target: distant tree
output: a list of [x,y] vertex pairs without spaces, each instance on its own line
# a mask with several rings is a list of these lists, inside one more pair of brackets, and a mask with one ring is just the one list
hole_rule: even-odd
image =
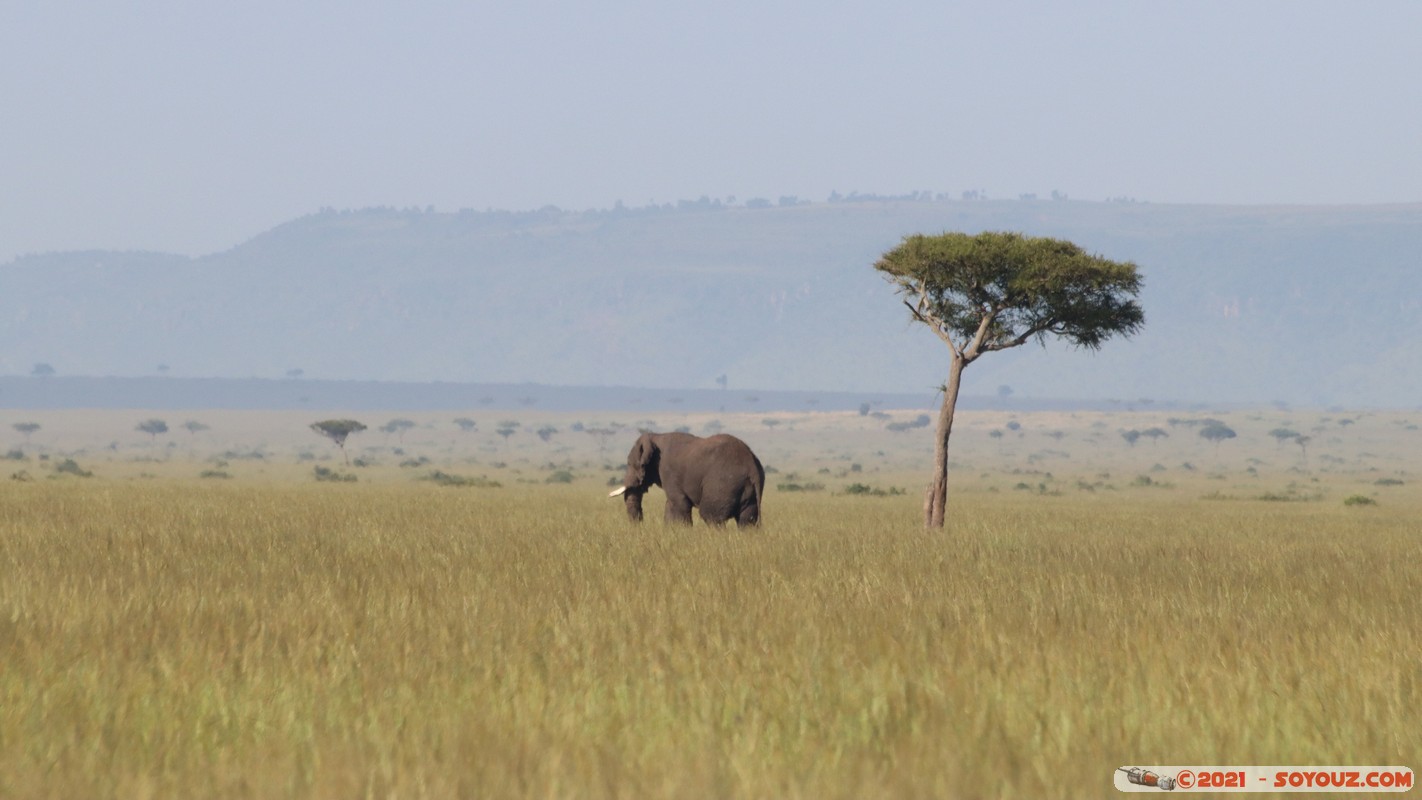
[[135,430],[149,434],[151,442],[156,442],[156,436],[168,432],[168,427],[165,421],[156,418],[143,421],[136,426]]
[[511,420],[506,420],[499,423],[496,429],[496,433],[500,436],[507,442],[510,437],[522,426],[519,422]]
[[1002,452],[1001,440],[1003,439],[1004,435],[1003,431],[999,429],[994,429],[989,432],[989,437],[996,441],[998,444],[999,453]]
[[722,374],[715,379],[715,382],[720,386],[722,390],[726,390],[728,387],[728,379],[726,374]]
[[468,433],[477,430],[477,423],[472,419],[465,417],[462,417],[452,420],[463,432]]
[[1285,427],[1279,427],[1268,431],[1270,436],[1276,439],[1276,444],[1281,446],[1286,441],[1292,439],[1296,439],[1301,435],[1297,432]]
[[1214,422],[1201,428],[1199,435],[1213,443],[1217,452],[1219,443],[1225,440],[1235,438],[1237,434],[1232,428],[1220,422]]
[[416,423],[411,420],[403,418],[396,418],[389,421],[378,430],[388,434],[396,434],[400,442],[403,443],[403,436],[406,431],[415,427]]
[[765,426],[772,429],[781,424],[781,420],[776,418],[765,418],[760,421]]
[[860,404],[858,411],[859,416],[863,417],[868,415],[871,409],[871,404],[867,402]]
[[12,424],[13,429],[21,433],[24,437],[27,444],[29,443],[31,435],[41,429],[41,425],[33,422],[21,422]]
[[37,377],[46,377],[54,375],[56,371],[49,363],[40,362],[34,364],[30,374]]
[[1011,397],[1014,392],[1013,388],[1009,385],[999,385],[997,389],[997,394],[999,398],[1005,400]]
[[1121,437],[1126,441],[1129,446],[1133,447],[1142,435],[1141,431],[1133,429],[1120,432]]
[[1152,439],[1153,443],[1157,442],[1160,437],[1169,438],[1168,432],[1159,427],[1151,427],[1141,432],[1141,435]]
[[1298,435],[1294,437],[1295,442],[1300,446],[1303,457],[1306,463],[1307,457],[1307,445],[1312,441],[1312,437],[1304,435]]
[[943,528],[947,499],[948,445],[963,370],[985,353],[1012,348],[1052,335],[1093,351],[1113,336],[1130,336],[1144,327],[1144,313],[1135,300],[1142,284],[1135,265],[1091,255],[1074,243],[1047,238],[1031,238],[1015,233],[986,232],[975,236],[958,233],[911,236],[881,257],[874,265],[898,290],[913,319],[928,326],[948,346],[952,354],[935,439],[934,476],[925,494],[924,521],[927,528]]
[[333,419],[316,422],[310,425],[311,429],[331,440],[341,450],[346,463],[349,464],[349,457],[344,448],[345,443],[349,435],[366,430],[367,426],[357,421],[348,419]]
[[537,430],[536,433],[540,440],[546,443],[551,441],[551,438],[559,432],[558,428],[551,425],[544,425]]
[[1020,422],[1016,420],[1010,420],[1004,426],[1009,430],[1015,432],[1019,432],[1022,426]]
[[920,415],[912,421],[894,422],[886,424],[886,429],[892,432],[905,432],[905,431],[928,427],[931,423],[930,416],[926,415]]

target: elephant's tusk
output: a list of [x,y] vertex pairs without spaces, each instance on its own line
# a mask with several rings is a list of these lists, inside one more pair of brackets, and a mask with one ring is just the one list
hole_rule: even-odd
[[622,486],[617,489],[610,492],[608,496],[611,497],[615,497],[623,494],[627,490],[627,486]]

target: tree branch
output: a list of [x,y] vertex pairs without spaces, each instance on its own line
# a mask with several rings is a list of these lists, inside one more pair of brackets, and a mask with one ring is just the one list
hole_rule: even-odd
[[969,344],[964,351],[964,358],[969,362],[977,358],[981,353],[992,349],[985,341],[989,330],[996,318],[996,311],[989,312],[985,310],[977,329]]
[[987,352],[1004,350],[1023,345],[1034,336],[1048,330],[1052,327],[1052,323],[1044,323],[1031,327],[1015,338],[1005,343],[988,343],[983,346],[982,351]]
[[924,324],[936,333],[951,349],[955,358],[963,358],[963,351],[953,340],[944,329],[941,321],[924,311],[923,306],[926,301],[926,295],[920,293],[917,308],[906,300],[902,301],[916,320]]

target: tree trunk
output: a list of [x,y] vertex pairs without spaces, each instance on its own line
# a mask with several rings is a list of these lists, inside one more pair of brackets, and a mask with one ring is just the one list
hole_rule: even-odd
[[933,479],[927,490],[924,506],[924,523],[926,528],[943,528],[945,523],[947,496],[947,481],[949,450],[949,440],[958,393],[965,362],[962,358],[955,355],[951,362],[949,378],[945,385],[943,401],[940,408],[935,440],[935,457]]

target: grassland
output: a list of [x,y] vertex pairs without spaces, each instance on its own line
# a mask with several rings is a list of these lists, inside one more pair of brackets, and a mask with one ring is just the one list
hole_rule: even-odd
[[[131,429],[146,414],[24,415],[43,425],[8,469],[32,479],[0,481],[0,797],[649,797],[1074,797],[1107,795],[1114,767],[1129,764],[1417,764],[1422,745],[1415,709],[1422,698],[1422,493],[1416,486],[1418,432],[1405,416],[1264,411],[1222,415],[1241,435],[1216,447],[1160,415],[967,415],[961,428],[947,533],[917,527],[923,432],[886,433],[883,418],[807,414],[721,419],[773,464],[764,528],[754,531],[629,527],[603,490],[628,442],[571,432],[575,420],[520,413],[519,433],[502,438],[489,415],[470,436],[431,416],[400,437],[369,432],[351,439],[353,467],[293,415],[207,415],[211,430],[154,440]],[[1172,435],[1128,447],[1117,432],[1150,424]],[[1312,434],[1308,451],[1266,436],[1281,424]],[[451,487],[420,478],[433,472],[485,478],[485,486]],[[314,481],[315,466],[358,476],[353,483]],[[850,494],[853,483],[908,494]],[[71,459],[92,477],[53,469]],[[659,427],[710,422],[665,416]],[[529,432],[557,426],[547,442]]]

